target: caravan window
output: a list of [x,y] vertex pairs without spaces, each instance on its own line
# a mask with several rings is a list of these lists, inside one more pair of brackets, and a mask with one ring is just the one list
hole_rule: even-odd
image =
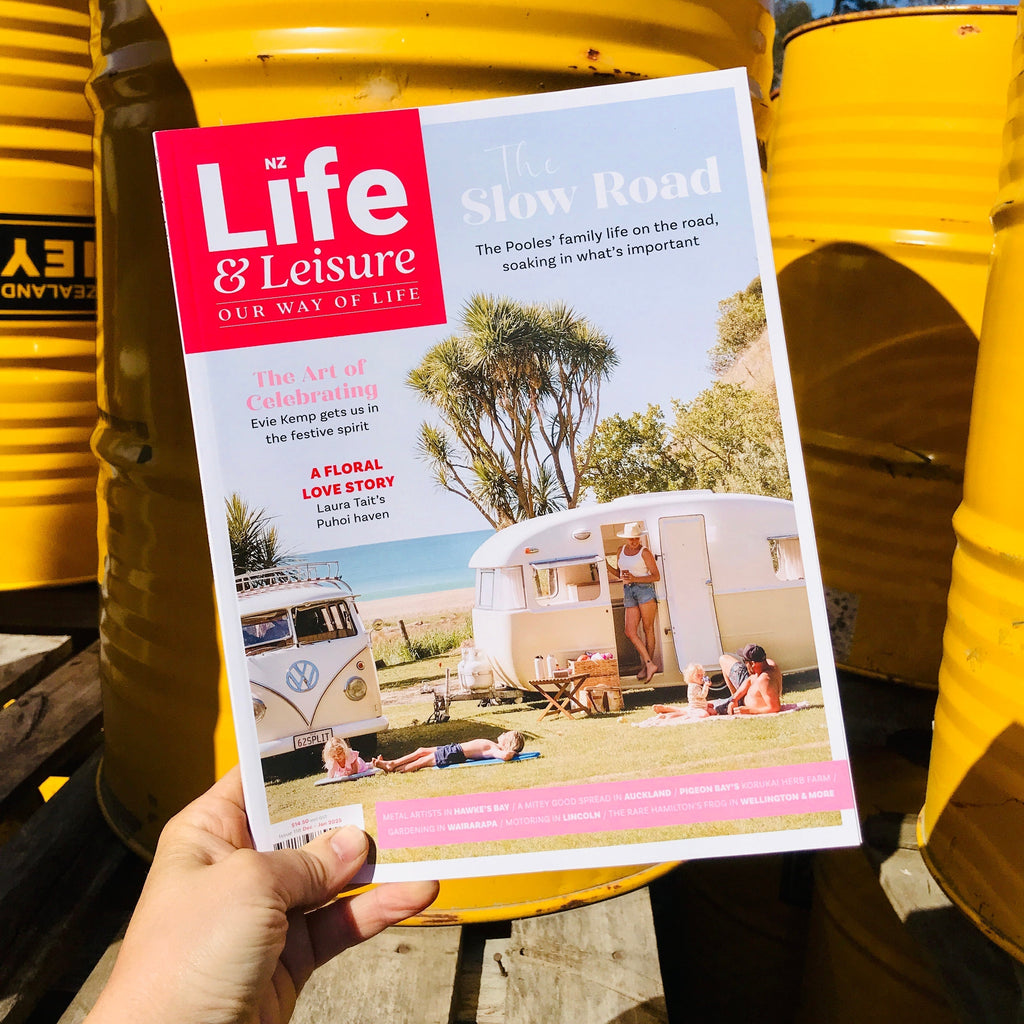
[[788,581],[803,580],[805,576],[801,550],[798,536],[770,537],[769,542],[775,575],[781,580]]
[[256,617],[244,618],[241,622],[244,645],[247,655],[289,645],[292,638],[288,612],[279,611]]
[[559,590],[558,572],[552,568],[539,568],[533,567],[534,594],[540,603],[549,603],[558,596]]
[[598,558],[594,556],[582,559],[536,563],[531,566],[533,572],[534,594],[537,604],[545,607],[556,605],[584,603],[597,600],[601,595],[601,583]]
[[336,639],[356,636],[358,631],[348,605],[344,601],[325,605],[296,609],[294,613],[295,628],[298,644],[303,645]]
[[517,566],[478,570],[477,583],[476,607],[481,609],[502,610],[522,609],[526,607],[525,592],[522,568]]

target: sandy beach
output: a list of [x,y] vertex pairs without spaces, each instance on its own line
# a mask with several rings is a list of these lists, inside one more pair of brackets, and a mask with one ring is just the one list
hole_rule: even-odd
[[403,596],[373,600],[357,600],[360,615],[367,626],[377,618],[394,621],[400,618],[409,623],[419,618],[450,612],[462,612],[472,610],[475,592],[473,587],[443,591],[433,593]]

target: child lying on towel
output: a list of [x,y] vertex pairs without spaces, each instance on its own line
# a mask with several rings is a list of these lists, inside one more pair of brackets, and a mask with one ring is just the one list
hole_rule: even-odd
[[333,736],[326,743],[323,750],[323,764],[327,768],[327,779],[342,778],[367,772],[371,768],[343,738],[338,736]]
[[423,768],[434,767],[441,768],[468,761],[493,759],[509,761],[522,751],[525,745],[525,737],[519,731],[509,731],[500,735],[497,742],[482,738],[464,742],[431,747],[422,747],[397,759],[389,761],[379,756],[373,759],[373,766],[387,772],[414,772]]

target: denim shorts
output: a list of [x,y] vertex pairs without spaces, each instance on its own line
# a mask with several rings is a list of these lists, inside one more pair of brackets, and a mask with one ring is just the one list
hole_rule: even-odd
[[628,608],[637,606],[656,600],[656,594],[654,585],[649,583],[626,583],[623,590],[624,598],[624,607]]

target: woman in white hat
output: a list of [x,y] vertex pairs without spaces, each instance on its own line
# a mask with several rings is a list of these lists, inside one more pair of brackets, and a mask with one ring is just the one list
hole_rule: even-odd
[[[637,677],[640,681],[648,681],[659,671],[654,660],[656,637],[654,626],[657,609],[656,594],[654,584],[661,578],[654,555],[642,541],[644,532],[642,522],[630,522],[616,535],[626,543],[619,549],[615,566],[609,565],[613,574],[624,583],[625,633],[638,652],[643,666]],[[638,633],[642,624],[643,638]]]

